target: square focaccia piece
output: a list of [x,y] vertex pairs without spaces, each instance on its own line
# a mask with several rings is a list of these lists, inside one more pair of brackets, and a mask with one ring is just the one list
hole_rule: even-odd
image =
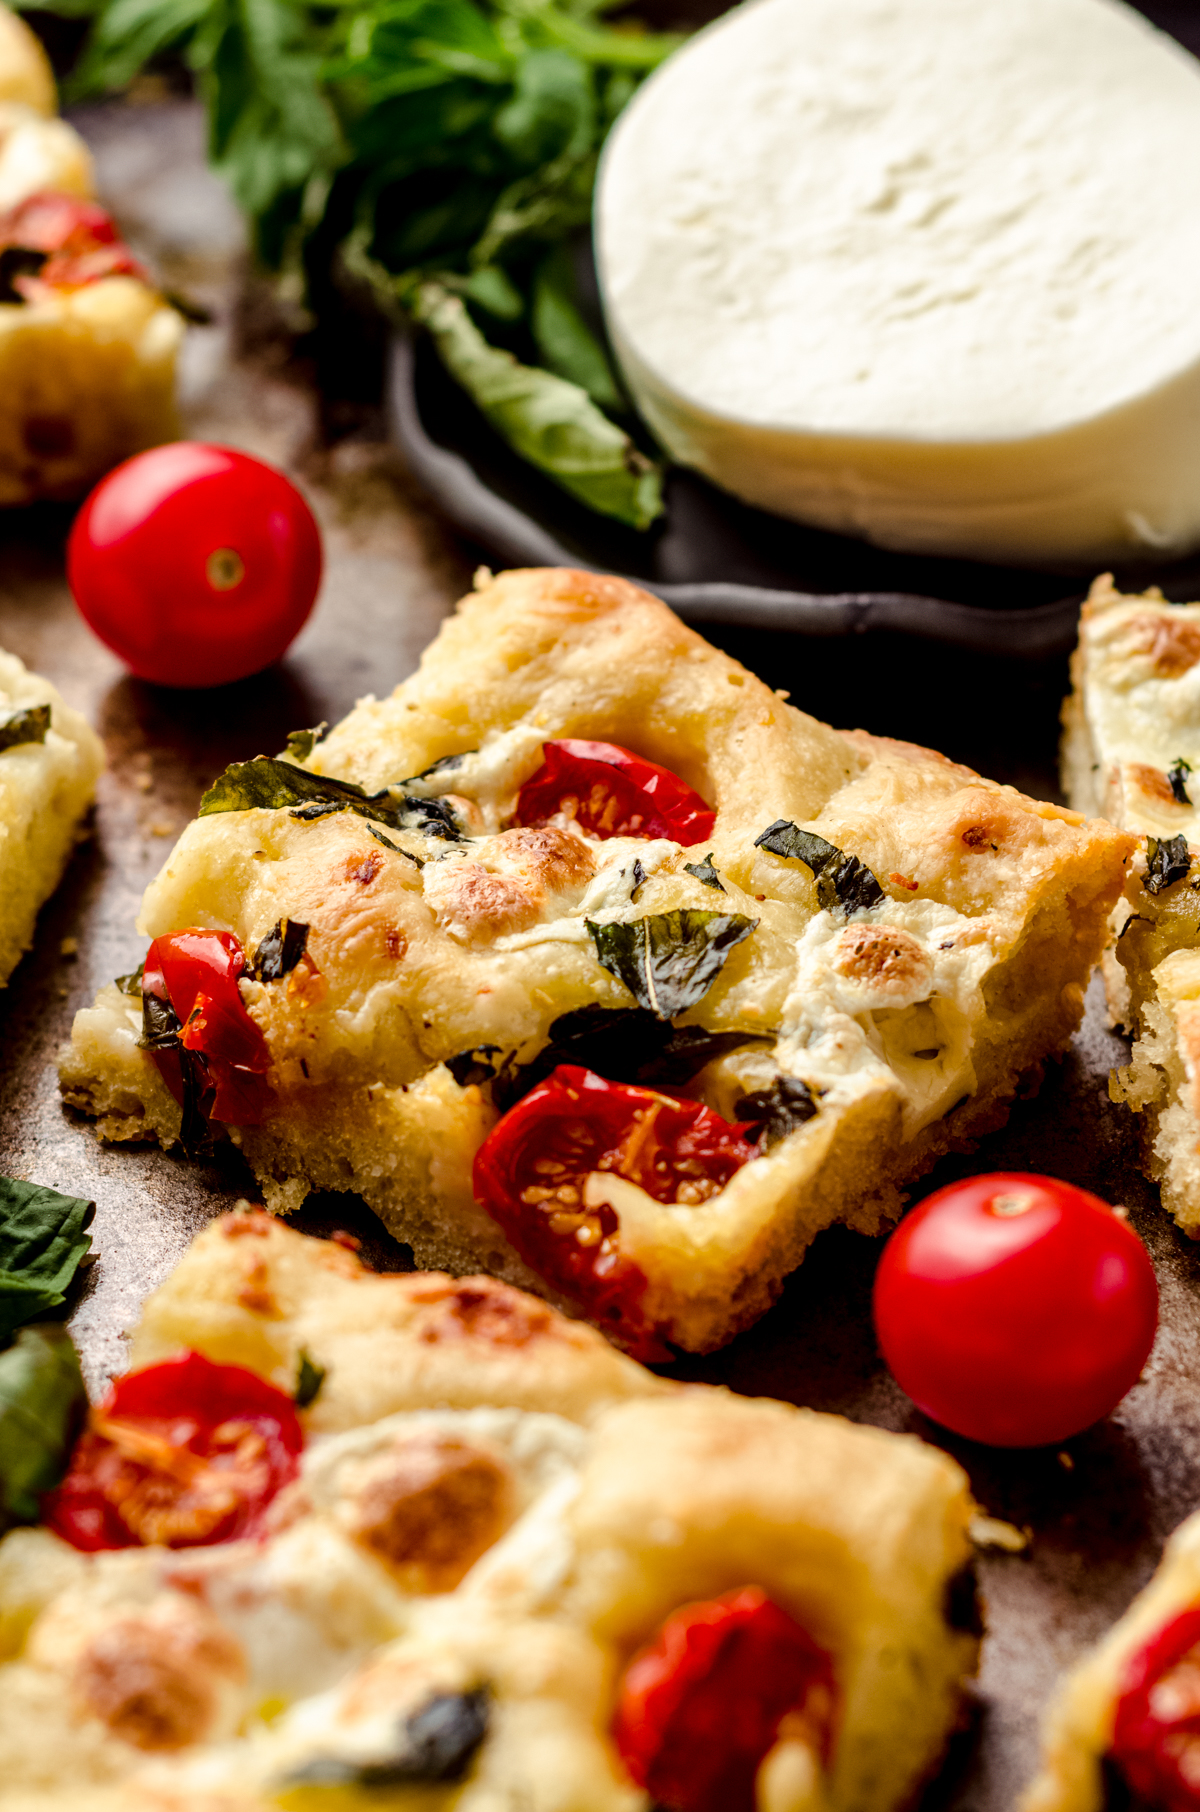
[[1099,812],[1140,839],[1123,897],[1114,912],[1110,946],[1103,960],[1111,1016],[1134,1034],[1130,1065],[1114,1073],[1110,1091],[1140,1115],[1144,1166],[1161,1187],[1164,1203],[1186,1233],[1200,1235],[1200,875],[1192,864],[1200,838],[1200,604],[1172,605],[1156,589],[1142,595],[1123,595],[1105,578],[1096,581],[1081,617],[1080,638],[1072,666],[1074,689],[1064,708],[1063,774],[1070,803],[1082,811]]
[[69,707],[49,682],[27,670],[18,658],[0,651],[0,987],[7,981],[24,951],[32,944],[37,912],[59,884],[78,833],[80,821],[92,802],[104,758],[100,740],[79,713]]
[[1200,1806],[1200,1735],[1197,1731],[1198,1682],[1200,1678],[1200,1516],[1192,1516],[1172,1536],[1157,1572],[1105,1638],[1069,1671],[1045,1717],[1041,1767],[1020,1802],[1019,1812],[1112,1812],[1116,1808],[1167,1808],[1179,1812]]
[[[134,1339],[134,1369],[93,1415],[63,1488],[43,1501],[44,1526],[13,1531],[0,1544],[0,1743],[7,1809],[153,1812],[452,1812],[887,1812],[907,1804],[939,1760],[978,1651],[966,1478],[953,1460],[914,1439],[707,1388],[668,1386],[541,1302],[491,1280],[371,1275],[350,1255],[247,1212],[216,1223],[151,1299]],[[296,1412],[272,1383],[299,1338],[317,1391],[299,1410],[298,1457],[244,1536],[220,1523],[238,1489],[261,1501],[266,1412],[285,1422]],[[190,1431],[222,1417],[211,1465]],[[364,1340],[374,1340],[376,1382],[363,1385]],[[175,1428],[162,1390],[182,1392]]]
[[[832,729],[803,715],[628,582],[555,568],[488,577],[443,628],[417,673],[384,701],[366,700],[325,739],[295,738],[288,759],[240,764],[215,784],[144,900],[140,927],[156,940],[139,999],[110,988],[78,1019],[60,1070],[64,1095],[110,1138],[196,1139],[207,1115],[231,1127],[274,1210],[288,1211],[313,1188],[358,1190],[423,1264],[495,1273],[588,1316],[642,1357],[717,1347],[765,1311],[817,1232],[836,1220],[875,1233],[900,1212],[903,1185],[1004,1118],[1020,1078],[1069,1041],[1132,843],[1124,834],[1000,787],[923,749]],[[224,987],[221,1029],[195,1010]]]

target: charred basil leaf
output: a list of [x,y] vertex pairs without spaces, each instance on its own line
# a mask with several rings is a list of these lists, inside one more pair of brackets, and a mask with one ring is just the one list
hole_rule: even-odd
[[1138,922],[1151,923],[1144,915],[1136,914],[1130,914],[1125,921],[1115,939],[1116,944],[1120,942],[1133,924]]
[[447,1066],[459,1087],[481,1086],[497,1073],[497,1065],[493,1060],[501,1055],[501,1047],[491,1044],[484,1044],[458,1054],[447,1060]]
[[1159,840],[1152,837],[1147,837],[1147,874],[1145,882],[1146,891],[1154,895],[1189,875],[1191,863],[1187,841],[1183,834],[1168,840]]
[[286,740],[286,754],[296,762],[301,762],[307,759],[316,745],[325,739],[328,733],[328,724],[324,721],[311,729],[298,730],[288,733]]
[[742,915],[678,909],[627,923],[600,924],[585,920],[599,962],[629,989],[640,1006],[667,1021],[696,1005],[719,975],[732,949],[750,935],[759,922]]
[[15,278],[40,274],[49,254],[45,251],[18,245],[9,245],[0,252],[0,304],[24,304],[29,299],[15,288]]
[[0,751],[27,744],[44,743],[51,720],[51,708],[49,704],[41,704],[0,715]]
[[298,1357],[297,1372],[294,1399],[297,1408],[304,1409],[311,1405],[319,1393],[328,1370],[314,1362],[306,1349],[301,1348]]
[[700,1026],[674,1027],[646,1008],[608,1008],[595,1003],[560,1016],[550,1027],[550,1042],[528,1064],[496,1063],[498,1047],[486,1046],[451,1061],[452,1071],[466,1059],[489,1057],[493,1067],[484,1074],[472,1074],[469,1079],[480,1083],[494,1077],[493,1100],[504,1113],[562,1064],[579,1065],[615,1082],[678,1087],[690,1081],[704,1065],[727,1052],[755,1041],[760,1035],[739,1031],[711,1032]]
[[87,1229],[95,1214],[95,1203],[34,1183],[0,1176],[0,1343],[8,1339],[19,1326],[61,1305],[75,1274],[93,1243]]
[[705,885],[720,891],[726,891],[712,862],[712,850],[702,861],[695,864],[689,863],[684,865],[684,870]]
[[741,1122],[759,1123],[759,1142],[763,1150],[767,1150],[818,1113],[818,1101],[808,1084],[798,1078],[781,1075],[765,1089],[748,1093],[735,1105],[735,1118]]
[[634,859],[632,871],[632,883],[630,895],[631,900],[635,900],[638,893],[647,879],[646,872],[640,859]]
[[436,783],[461,767],[468,754],[477,753],[473,750],[444,756],[419,773],[400,782],[401,789],[417,798],[436,798],[443,789]]
[[306,923],[285,918],[279,921],[260,943],[253,959],[252,970],[259,981],[268,982],[279,980],[296,966],[306,949],[309,927]]
[[1167,775],[1174,799],[1185,806],[1191,806],[1192,802],[1186,789],[1186,778],[1192,771],[1192,765],[1183,758],[1177,758]]
[[7,1350],[0,1354],[0,1527],[37,1520],[40,1496],[61,1482],[88,1404],[76,1350],[62,1325],[48,1324],[25,1327]]
[[334,1757],[318,1757],[287,1777],[287,1786],[338,1786],[381,1787],[461,1781],[488,1731],[490,1695],[482,1689],[466,1693],[437,1694],[401,1724],[397,1754],[382,1761],[356,1762]]
[[813,871],[820,906],[832,912],[839,909],[846,917],[879,904],[887,897],[872,871],[852,854],[847,854],[817,835],[799,829],[793,822],[778,820],[755,839],[755,844],[783,857],[801,861]]
[[178,1063],[183,1097],[180,1143],[187,1155],[197,1157],[209,1151],[214,1141],[212,1124],[206,1109],[215,1094],[203,1055],[184,1046],[181,1038],[182,1026],[170,1003],[143,991],[143,1032],[139,1047],[150,1052],[173,1053]]
[[390,788],[370,795],[353,783],[312,774],[290,762],[260,756],[253,761],[231,765],[202,798],[198,815],[253,809],[292,809],[295,816],[316,817],[338,810],[349,810],[394,829],[414,831],[448,841],[464,840],[452,809],[439,799],[424,799]]
[[144,971],[144,962],[138,966],[136,971],[115,978],[115,984],[122,993],[131,996],[141,997],[142,991],[142,979]]

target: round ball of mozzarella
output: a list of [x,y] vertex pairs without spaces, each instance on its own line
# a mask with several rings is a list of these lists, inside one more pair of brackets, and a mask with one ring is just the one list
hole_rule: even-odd
[[608,329],[634,400],[670,455],[747,501],[784,515],[902,549],[1031,563],[1091,563],[1151,553],[1167,558],[1200,543],[1200,62],[1115,0],[750,0],[690,40],[639,91],[610,136],[597,185],[596,244]]

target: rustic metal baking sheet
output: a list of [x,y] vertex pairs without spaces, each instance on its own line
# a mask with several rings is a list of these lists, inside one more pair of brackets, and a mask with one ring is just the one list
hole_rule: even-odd
[[[154,1151],[102,1147],[58,1102],[53,1061],[77,1008],[142,954],[133,923],[139,897],[211,778],[229,760],[279,748],[288,729],[338,717],[364,692],[384,693],[409,672],[470,575],[475,555],[436,520],[361,408],[319,410],[305,371],[256,329],[253,353],[232,356],[241,240],[233,210],[203,170],[201,119],[188,103],[113,107],[83,117],[108,195],[138,247],[156,255],[167,281],[215,309],[215,323],[191,334],[185,372],[190,431],[267,456],[289,469],[309,493],[325,531],[329,568],[316,613],[283,666],[264,677],[204,694],[173,693],[130,680],[76,618],[62,576],[63,511],[0,516],[0,642],[56,682],[102,731],[110,754],[92,830],[39,924],[37,943],[0,997],[0,1169],[97,1199],[97,1251],[72,1320],[93,1385],[122,1365],[122,1332],[195,1232],[251,1187],[235,1162],[201,1171]],[[1056,1451],[1000,1455],[948,1440],[988,1511],[1031,1531],[1025,1553],[986,1555],[981,1568],[989,1609],[977,1715],[925,1804],[958,1812],[1007,1812],[1034,1765],[1036,1717],[1060,1670],[1105,1629],[1149,1576],[1168,1532],[1200,1502],[1200,1253],[1167,1222],[1133,1164],[1134,1122],[1107,1101],[1107,1070],[1125,1055],[1092,990],[1086,1024],[1066,1060],[971,1159],[943,1163],[930,1183],[984,1167],[1045,1169],[1128,1204],[1159,1270],[1163,1328],[1144,1378],[1112,1419]],[[713,629],[714,637],[819,716],[925,742],[1039,795],[1055,795],[1054,754],[1064,667],[982,659],[877,636],[824,643]],[[942,1440],[893,1387],[875,1351],[867,1312],[877,1245],[839,1230],[822,1238],[772,1314],[722,1354],[678,1368],[681,1373]],[[377,1265],[402,1266],[406,1256],[353,1198],[323,1197],[299,1217],[309,1231],[350,1226]],[[360,426],[332,446],[322,443],[321,418]]]

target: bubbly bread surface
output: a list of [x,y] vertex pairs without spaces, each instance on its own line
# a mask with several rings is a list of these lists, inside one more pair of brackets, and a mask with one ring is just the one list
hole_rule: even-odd
[[[59,883],[76,838],[80,821],[91,803],[104,758],[101,742],[80,714],[68,707],[51,683],[28,671],[17,657],[0,651],[0,985],[4,984],[32,940],[38,911]],[[16,726],[37,718],[41,707],[49,708],[48,728],[36,721],[29,739],[3,744],[17,733]]]
[[1005,560],[1098,560],[1181,549],[1200,539],[1199,335],[1187,285],[1167,296],[1157,274],[1167,264],[1196,272],[1200,197],[1200,71],[1187,51],[1111,0],[758,0],[709,24],[653,74],[620,117],[605,149],[596,201],[598,264],[609,329],[634,399],[671,455],[757,505],[892,546]]
[[1113,941],[1103,961],[1111,1015],[1134,1034],[1131,1062],[1111,1079],[1111,1092],[1140,1116],[1145,1167],[1161,1186],[1164,1203],[1186,1233],[1200,1235],[1200,940],[1197,933],[1197,894],[1200,878],[1192,869],[1200,789],[1200,604],[1170,604],[1156,589],[1142,595],[1122,595],[1107,576],[1096,581],[1081,616],[1080,638],[1072,663],[1073,692],[1064,705],[1063,776],[1068,798],[1081,810],[1101,813],[1142,840],[1113,919]]
[[[472,1159],[499,1114],[491,1080],[470,1077],[460,1060],[481,1049],[519,1066],[538,1056],[567,1012],[632,1007],[629,989],[598,962],[594,927],[666,923],[669,913],[733,914],[748,930],[677,1026],[722,1035],[729,1048],[700,1069],[688,1092],[731,1119],[744,1097],[798,1078],[816,1107],[707,1199],[662,1203],[622,1176],[595,1183],[618,1216],[621,1249],[647,1277],[646,1314],[668,1339],[695,1351],[717,1346],[765,1311],[819,1229],[837,1220],[874,1233],[899,1213],[905,1183],[1003,1119],[1020,1079],[1070,1040],[1133,840],[991,782],[924,749],[831,729],[793,708],[628,582],[565,570],[530,570],[487,579],[446,624],[415,675],[384,700],[366,699],[306,757],[307,772],[435,802],[457,830],[388,829],[382,845],[364,812],[251,809],[212,811],[190,825],[144,899],[139,928],[153,937],[191,925],[232,931],[249,953],[284,918],[308,926],[305,965],[280,982],[244,982],[243,998],[269,1045],[274,1103],[260,1124],[235,1133],[273,1210],[290,1210],[313,1188],[357,1189],[424,1265],[492,1273],[563,1300],[511,1246],[472,1191]],[[676,772],[716,810],[704,844],[586,835],[573,817],[538,828],[509,828],[519,787],[540,767],[546,742],[567,737],[615,741]],[[181,1114],[138,1042],[141,1003],[111,987],[78,1019],[60,1070],[66,1100],[97,1117],[102,1137],[175,1139]],[[850,864],[866,894],[820,897],[813,869],[756,841],[779,820],[816,838]],[[719,888],[692,873],[710,855]]]
[[[888,1812],[907,1804],[939,1760],[979,1645],[968,1615],[971,1501],[959,1466],[921,1442],[774,1403],[664,1383],[540,1302],[493,1281],[367,1273],[349,1251],[299,1235],[258,1211],[218,1219],[147,1303],[132,1346],[135,1367],[186,1345],[278,1380],[299,1340],[326,1378],[304,1417],[308,1438],[299,1478],[277,1498],[264,1539],[175,1551],[150,1547],[82,1555],[43,1529],[17,1529],[0,1542],[0,1740],[6,1810],[261,1812],[273,1807],[450,1812],[649,1812],[649,1798],[629,1781],[609,1733],[620,1674],[631,1657],[678,1607],[754,1583],[831,1654],[840,1708],[832,1754],[822,1759],[795,1733],[779,1740],[760,1773],[759,1812]],[[448,1785],[401,1775],[403,1730],[429,1702],[458,1702],[479,1724],[468,1767]],[[386,1800],[370,1771],[393,1767]]]

